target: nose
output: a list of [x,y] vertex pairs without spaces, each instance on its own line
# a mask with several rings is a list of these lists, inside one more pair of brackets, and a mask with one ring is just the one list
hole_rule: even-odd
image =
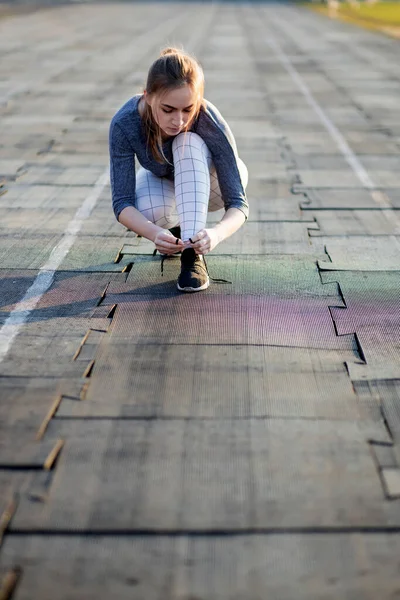
[[174,127],[180,127],[184,124],[183,113],[179,113],[181,114],[178,114],[174,122]]

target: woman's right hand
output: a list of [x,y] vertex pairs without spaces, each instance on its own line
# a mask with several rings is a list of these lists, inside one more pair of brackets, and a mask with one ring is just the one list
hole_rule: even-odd
[[182,240],[173,236],[169,230],[160,229],[160,230],[156,235],[154,239],[154,243],[158,251],[162,254],[171,255],[183,250],[185,246]]

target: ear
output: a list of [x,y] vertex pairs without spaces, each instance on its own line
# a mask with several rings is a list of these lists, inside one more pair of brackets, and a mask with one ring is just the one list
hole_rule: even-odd
[[145,101],[150,107],[151,105],[151,96],[148,94],[147,90],[144,90],[143,95]]

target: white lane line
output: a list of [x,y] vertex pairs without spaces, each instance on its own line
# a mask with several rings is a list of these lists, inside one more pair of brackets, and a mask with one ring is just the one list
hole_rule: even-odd
[[[328,132],[335,141],[346,160],[362,184],[370,193],[375,202],[385,209],[392,209],[392,205],[386,195],[381,191],[375,188],[381,187],[376,185],[341,133],[325,113],[313,96],[309,88],[303,80],[287,56],[278,44],[272,34],[268,31],[268,35],[263,37],[264,41],[274,52],[293,80],[304,96],[309,105],[311,106]],[[389,210],[381,213],[388,220],[397,222],[399,219],[395,211]],[[281,24],[279,19],[269,17],[269,21],[279,26]]]
[[89,217],[97,202],[104,188],[109,182],[109,168],[107,168],[95,183],[90,193],[76,212],[74,216],[67,226],[60,241],[53,249],[48,260],[39,270],[39,272],[33,283],[26,292],[23,298],[15,307],[7,318],[0,330],[0,363],[3,361],[20,330],[29,317],[30,314],[50,287],[53,281],[55,273],[58,268],[67,255],[75,241],[78,234],[85,220]]

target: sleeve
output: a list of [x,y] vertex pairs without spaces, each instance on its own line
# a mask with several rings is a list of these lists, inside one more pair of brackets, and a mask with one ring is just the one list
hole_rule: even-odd
[[126,136],[119,125],[113,119],[110,126],[109,137],[110,169],[110,177],[112,197],[112,203],[115,216],[117,221],[122,210],[128,206],[134,206],[135,202],[135,188],[136,184],[135,167],[135,153]]
[[230,208],[237,208],[242,211],[247,221],[249,213],[249,207],[246,196],[245,190],[242,184],[238,166],[238,156],[235,139],[228,125],[219,112],[211,103],[207,101],[207,109],[204,115],[205,134],[203,138],[210,150],[212,155],[224,204],[226,210]]

